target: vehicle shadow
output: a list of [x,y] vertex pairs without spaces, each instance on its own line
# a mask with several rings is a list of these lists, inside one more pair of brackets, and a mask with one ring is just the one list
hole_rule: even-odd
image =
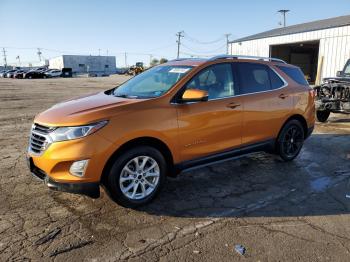
[[345,214],[350,213],[350,199],[345,198],[345,193],[350,193],[350,189],[347,185],[350,178],[350,135],[328,134],[314,134],[306,141],[301,153],[294,161],[284,162],[275,156],[264,153],[256,153],[235,160],[231,160],[195,170],[182,173],[176,179],[168,179],[164,189],[152,203],[138,210],[154,215],[197,218],[203,217],[272,216],[300,216]]
[[340,118],[332,119],[331,117],[328,121],[328,122],[333,123],[350,123],[350,118]]

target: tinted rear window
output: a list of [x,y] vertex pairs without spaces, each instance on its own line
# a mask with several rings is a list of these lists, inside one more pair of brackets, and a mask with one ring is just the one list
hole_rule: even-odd
[[299,84],[303,85],[308,86],[308,83],[305,78],[301,70],[298,68],[291,67],[277,66],[277,67],[290,77],[292,79]]
[[269,71],[270,71],[271,87],[271,89],[276,89],[281,88],[285,84],[282,80],[274,71],[270,69]]
[[237,63],[238,67],[238,71],[240,78],[240,94],[246,94],[264,91],[271,90],[271,85],[269,77],[269,69],[266,65],[251,63]]

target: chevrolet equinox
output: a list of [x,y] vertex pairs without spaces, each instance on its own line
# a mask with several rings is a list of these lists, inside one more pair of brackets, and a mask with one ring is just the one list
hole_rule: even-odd
[[275,58],[232,56],[221,55],[210,59],[178,59],[152,68],[113,89],[60,103],[39,114],[35,117],[30,136],[27,158],[31,173],[43,181],[51,189],[87,195],[94,198],[99,197],[101,185],[113,200],[126,207],[136,207],[150,202],[160,190],[167,176],[171,176],[191,167],[204,165],[258,151],[264,151],[277,154],[285,161],[293,160],[299,153],[306,138],[312,133],[315,120],[314,93],[306,81],[300,69]]

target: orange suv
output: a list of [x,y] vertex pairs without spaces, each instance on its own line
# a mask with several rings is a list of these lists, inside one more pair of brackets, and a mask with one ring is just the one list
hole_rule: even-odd
[[159,191],[168,175],[175,175],[182,170],[240,156],[251,152],[262,151],[277,153],[284,161],[290,161],[298,155],[306,138],[312,133],[315,120],[314,94],[299,68],[288,64],[281,60],[271,58],[230,56],[223,55],[208,59],[178,59],[152,68],[111,90],[70,100],[56,105],[36,116],[31,131],[27,159],[32,174],[44,181],[49,188],[62,191],[84,194],[95,198],[100,196],[100,186],[104,187],[112,199],[123,206],[136,207],[151,201]]

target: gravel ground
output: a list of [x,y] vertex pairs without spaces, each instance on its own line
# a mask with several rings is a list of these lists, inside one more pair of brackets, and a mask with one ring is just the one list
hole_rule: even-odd
[[[299,157],[294,162],[284,163],[279,158],[263,153],[253,154],[242,158],[183,173],[176,178],[169,178],[163,191],[153,203],[138,210],[125,209],[115,204],[102,191],[102,197],[96,200],[77,195],[50,191],[41,183],[32,178],[25,163],[25,156],[29,131],[33,118],[37,113],[60,101],[83,94],[107,89],[124,81],[126,77],[114,76],[105,78],[90,78],[23,80],[0,79],[0,261],[37,260],[52,261],[114,261],[118,260],[141,261],[251,261],[350,261],[350,200],[344,197],[350,189],[347,185],[350,178],[350,117],[343,115],[332,115],[327,123],[317,125],[314,134],[307,140]],[[233,249],[238,243],[247,249],[244,255],[239,254]]]

